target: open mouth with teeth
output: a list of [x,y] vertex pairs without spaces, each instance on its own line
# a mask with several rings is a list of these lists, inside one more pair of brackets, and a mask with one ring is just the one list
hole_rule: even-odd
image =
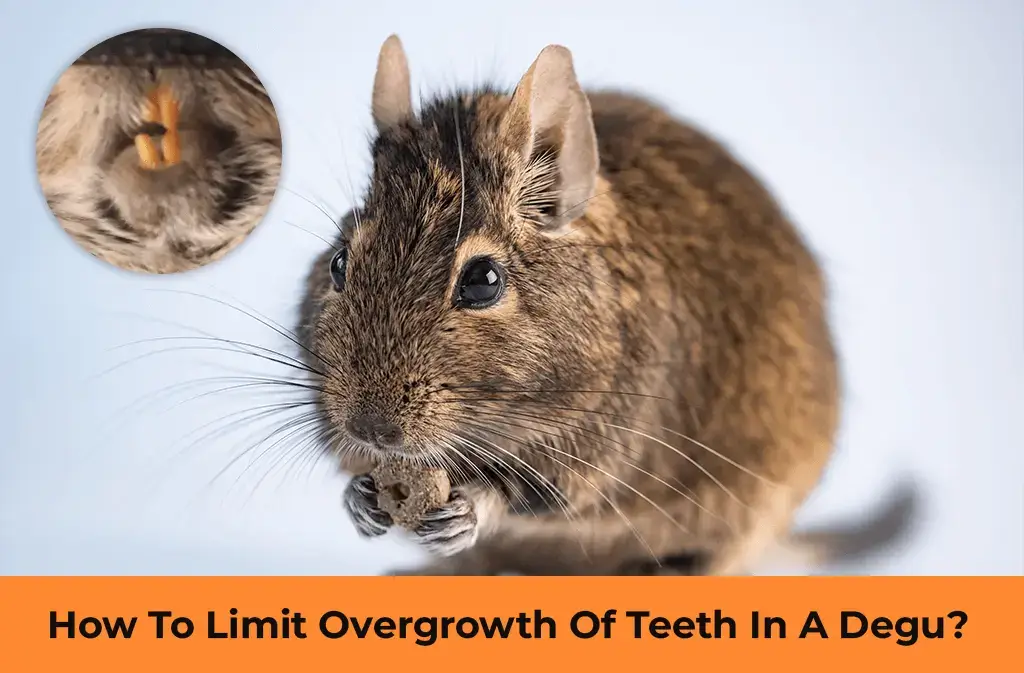
[[143,124],[134,137],[135,146],[139,156],[140,167],[147,170],[157,170],[178,164],[181,160],[181,148],[178,128],[179,106],[170,88],[162,85],[156,87],[148,94],[143,102]]

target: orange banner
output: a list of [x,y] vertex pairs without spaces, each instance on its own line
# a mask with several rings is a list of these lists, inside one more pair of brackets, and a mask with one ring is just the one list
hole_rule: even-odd
[[838,578],[484,578],[360,577],[44,578],[0,577],[0,669],[19,672],[70,669],[77,671],[279,671],[314,663],[318,670],[348,670],[366,664],[374,671],[458,671],[462,670],[517,671],[536,661],[535,671],[635,669],[646,662],[677,668],[747,666],[783,666],[788,671],[863,671],[866,665],[881,670],[972,671],[986,662],[1024,660],[1021,634],[1024,584],[1022,577]]

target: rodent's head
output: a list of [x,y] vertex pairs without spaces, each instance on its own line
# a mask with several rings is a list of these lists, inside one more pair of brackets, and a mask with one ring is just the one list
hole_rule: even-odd
[[300,335],[311,352],[309,364],[320,372],[320,404],[330,426],[339,434],[343,450],[398,453],[421,459],[456,446],[475,428],[497,424],[482,404],[513,392],[542,399],[583,384],[594,372],[599,327],[591,331],[586,318],[594,311],[596,279],[573,252],[577,228],[598,181],[598,154],[589,103],[577,82],[570,53],[559,45],[545,48],[509,96],[492,90],[441,97],[413,112],[407,63],[399,40],[392,35],[381,48],[373,93],[372,114],[378,132],[372,146],[373,178],[363,204],[346,217],[334,249],[320,256],[310,275]]

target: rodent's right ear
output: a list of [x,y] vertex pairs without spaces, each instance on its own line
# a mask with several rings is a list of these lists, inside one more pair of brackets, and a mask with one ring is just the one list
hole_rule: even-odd
[[538,182],[552,188],[551,204],[557,210],[546,217],[549,232],[563,229],[584,211],[595,190],[599,165],[599,157],[589,100],[578,82],[570,51],[561,45],[550,45],[543,49],[516,87],[502,122],[502,135],[518,151],[527,165],[537,162],[537,157],[555,155],[554,175],[538,174]]
[[411,86],[407,59],[402,45],[397,35],[391,35],[381,46],[372,94],[372,116],[378,131],[382,132],[411,118],[413,114],[411,96]]

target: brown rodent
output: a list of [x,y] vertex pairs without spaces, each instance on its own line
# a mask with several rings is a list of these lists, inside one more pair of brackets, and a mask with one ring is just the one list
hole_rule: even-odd
[[545,47],[511,94],[487,89],[439,97],[413,110],[407,61],[394,35],[382,45],[373,93],[373,177],[364,201],[344,221],[342,234],[311,269],[299,333],[315,378],[322,421],[337,441],[330,447],[352,478],[343,502],[361,535],[383,535],[392,523],[376,505],[375,483],[367,474],[377,461],[407,460],[447,468],[454,490],[447,504],[428,515],[412,536],[439,557],[418,574],[729,574],[750,572],[777,545],[793,539],[816,559],[880,547],[903,528],[912,498],[898,496],[877,523],[845,536],[835,531],[788,538],[794,512],[817,483],[833,450],[840,405],[839,367],[826,314],[826,282],[814,256],[765,187],[715,141],[643,99],[622,93],[581,91],[568,49]]
[[[239,59],[228,62],[222,57],[215,68],[183,63],[139,62],[98,65],[89,60],[71,65],[61,76],[44,104],[36,141],[37,169],[45,199],[62,227],[85,249],[100,259],[125,269],[154,273],[182,272],[220,259],[247,237],[266,212],[278,186],[282,152],[280,130],[273,104],[257,76]],[[147,121],[144,117],[147,99],[156,87],[171,92],[177,109],[181,161],[158,171],[142,168],[135,140]],[[142,32],[130,45],[135,45],[148,31],[136,31],[112,40],[113,46]]]

